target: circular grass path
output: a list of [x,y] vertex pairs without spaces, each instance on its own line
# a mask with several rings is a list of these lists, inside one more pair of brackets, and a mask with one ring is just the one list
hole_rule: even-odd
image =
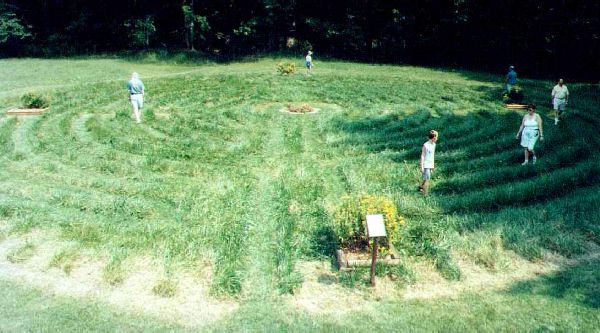
[[[342,196],[368,193],[392,197],[407,220],[396,247],[409,257],[431,261],[443,278],[460,280],[460,268],[454,256],[459,254],[488,269],[496,269],[508,249],[528,260],[540,259],[547,250],[569,257],[585,253],[600,236],[597,205],[600,164],[598,156],[600,122],[596,94],[585,85],[569,87],[575,97],[565,120],[555,127],[545,106],[549,84],[529,80],[523,83],[529,101],[537,102],[545,124],[546,142],[540,143],[538,165],[521,167],[522,152],[514,138],[523,114],[500,105],[498,85],[482,75],[405,67],[378,67],[336,63],[310,77],[300,75],[281,77],[264,63],[218,67],[145,80],[148,90],[142,125],[132,122],[122,82],[91,82],[85,87],[67,86],[52,90],[52,111],[39,117],[0,118],[0,215],[3,233],[26,233],[35,229],[51,231],[108,259],[104,272],[108,282],[115,273],[127,279],[126,259],[144,256],[154,257],[166,279],[175,279],[181,266],[195,268],[199,264],[210,266],[212,294],[256,299],[294,292],[305,280],[296,263],[305,260],[330,260],[335,243],[331,230],[331,216]],[[424,198],[417,193],[419,152],[429,128],[440,132],[431,197]],[[293,117],[277,112],[283,105],[308,101],[321,108],[316,115]]]

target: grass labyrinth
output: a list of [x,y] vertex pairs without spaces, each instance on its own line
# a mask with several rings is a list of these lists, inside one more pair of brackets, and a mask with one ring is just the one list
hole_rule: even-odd
[[[342,196],[368,193],[392,197],[407,222],[395,246],[411,261],[430,262],[444,279],[460,280],[462,258],[501,275],[511,264],[509,252],[528,260],[542,260],[548,251],[569,258],[590,253],[600,241],[598,193],[600,179],[598,91],[587,85],[569,85],[573,99],[565,121],[556,126],[546,116],[550,111],[545,105],[551,84],[539,81],[522,82],[528,99],[539,104],[545,123],[546,141],[539,145],[537,166],[521,167],[522,152],[513,138],[523,114],[502,107],[498,85],[483,75],[408,67],[373,66],[334,62],[322,64],[314,75],[277,76],[274,59],[255,62],[193,68],[144,64],[140,73],[148,90],[142,125],[132,122],[124,88],[125,81],[101,75],[73,84],[68,61],[56,61],[58,87],[48,90],[52,99],[51,112],[36,117],[0,118],[0,238],[41,230],[59,235],[70,247],[56,248],[55,265],[70,261],[68,270],[76,269],[78,253],[85,249],[107,259],[102,270],[105,283],[118,285],[128,278],[127,261],[149,256],[157,263],[167,287],[176,290],[178,270],[210,270],[210,291],[215,296],[258,300],[296,292],[307,278],[299,263],[314,260],[330,261],[335,247],[330,218]],[[441,132],[431,197],[417,194],[419,149],[431,127]],[[293,115],[277,112],[288,103],[308,103],[320,109],[316,114]],[[337,282],[362,287],[368,280],[361,273],[335,273]],[[80,73],[99,73],[113,65],[109,60],[90,60]],[[407,263],[397,288],[419,276],[417,269]],[[24,62],[0,65],[17,67],[26,81],[35,69]],[[600,306],[600,299],[582,285],[583,303]],[[8,92],[2,98],[4,107],[15,105],[20,95]],[[117,78],[124,79],[135,64],[114,62],[124,68]],[[35,245],[30,246],[13,257],[26,261]],[[598,259],[587,262],[583,269],[600,265]],[[590,271],[587,277],[600,281],[598,274]]]

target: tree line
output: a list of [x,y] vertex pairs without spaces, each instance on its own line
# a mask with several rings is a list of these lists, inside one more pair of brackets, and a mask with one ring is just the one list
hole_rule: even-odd
[[327,0],[56,0],[0,0],[0,55],[5,56],[60,56],[154,49],[169,51],[186,50],[222,60],[262,53],[283,53],[300,54],[313,48],[316,58],[329,57],[378,63],[399,63],[434,66],[446,66],[495,71],[505,70],[509,64],[514,64],[521,73],[538,77],[552,77],[563,76],[573,79],[597,80],[600,66],[600,2],[595,0]]

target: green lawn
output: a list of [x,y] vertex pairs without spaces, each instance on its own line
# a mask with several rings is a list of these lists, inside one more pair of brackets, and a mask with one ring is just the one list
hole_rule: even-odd
[[[392,66],[375,66],[338,62],[318,62],[314,75],[279,76],[273,59],[222,65],[199,65],[102,59],[54,60],[0,60],[0,74],[9,79],[0,83],[0,238],[39,230],[60,235],[60,239],[109,260],[102,269],[106,284],[118,284],[127,279],[127,260],[148,256],[159,262],[163,277],[177,288],[178,272],[206,263],[211,267],[210,290],[212,297],[236,301],[240,305],[232,317],[222,318],[206,329],[251,330],[363,330],[373,326],[381,330],[578,330],[600,330],[599,260],[584,260],[528,281],[517,281],[506,290],[468,293],[438,300],[407,301],[400,298],[366,298],[364,307],[350,309],[341,317],[331,318],[290,307],[287,299],[309,278],[297,264],[310,260],[332,261],[332,214],[344,195],[376,194],[392,198],[407,221],[395,246],[408,258],[396,288],[419,279],[419,272],[409,262],[429,262],[445,280],[461,280],[460,256],[486,269],[511,269],[510,252],[535,263],[551,252],[571,259],[591,253],[600,242],[598,131],[600,127],[598,87],[567,83],[572,94],[567,118],[556,127],[548,117],[551,82],[524,80],[522,84],[528,101],[536,102],[545,121],[545,142],[539,145],[537,166],[520,167],[522,152],[514,138],[523,113],[504,109],[499,97],[501,78],[489,74]],[[4,304],[12,304],[1,330],[19,330],[30,315],[46,318],[23,328],[30,330],[89,329],[55,315],[101,321],[114,310],[86,311],[86,300],[61,299],[3,281],[0,290],[11,290]],[[419,148],[432,127],[440,132],[431,197],[424,198],[417,193]],[[17,119],[4,116],[4,111],[18,104],[19,95],[31,89],[46,92],[52,97],[51,111],[43,116]],[[137,70],[148,89],[143,124],[132,122],[124,88],[128,74]],[[97,330],[165,330],[170,324],[153,324],[135,316],[130,327],[119,316]],[[338,283],[368,295],[366,271],[342,273],[332,270]],[[290,115],[277,111],[290,102],[308,102],[321,109],[318,114]],[[66,249],[56,248],[56,260],[66,256]]]

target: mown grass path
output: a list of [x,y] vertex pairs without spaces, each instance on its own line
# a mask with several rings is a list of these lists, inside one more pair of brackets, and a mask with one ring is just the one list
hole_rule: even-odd
[[301,254],[303,242],[308,243],[315,226],[323,222],[314,220],[325,216],[312,213],[309,208],[321,204],[319,195],[323,189],[324,183],[315,183],[315,180],[328,178],[327,186],[335,187],[336,179],[324,176],[327,171],[326,157],[318,153],[324,151],[323,139],[317,129],[319,122],[328,115],[293,115],[281,114],[273,107],[266,115],[255,120],[263,124],[264,131],[261,150],[250,162],[256,182],[254,189],[249,194],[247,204],[248,211],[245,216],[246,273],[244,279],[244,293],[251,299],[270,297],[283,292],[291,292],[301,281],[301,274],[295,271],[295,264]]
[[[541,262],[548,254],[575,258],[588,253],[599,240],[598,207],[598,125],[600,121],[595,90],[581,84],[568,88],[578,97],[569,108],[566,119],[556,127],[547,118],[548,82],[523,80],[530,101],[538,103],[546,124],[546,142],[538,145],[539,164],[521,168],[522,150],[513,138],[523,113],[506,110],[498,99],[501,88],[489,75],[408,67],[366,65],[330,62],[314,75],[279,76],[275,71],[276,60],[199,67],[146,65],[139,67],[149,91],[142,126],[133,123],[123,86],[132,64],[101,60],[90,71],[58,60],[54,82],[44,81],[35,86],[52,95],[51,113],[29,118],[0,118],[0,237],[25,237],[33,232],[47,232],[68,244],[78,244],[76,250],[63,246],[47,257],[58,258],[67,251],[91,250],[102,262],[100,282],[121,289],[142,273],[134,271],[129,261],[148,260],[153,283],[165,282],[183,294],[186,286],[178,286],[178,277],[192,273],[217,298],[239,303],[241,309],[233,318],[257,318],[253,311],[261,306],[260,316],[283,309],[277,316],[285,323],[286,311],[292,311],[297,321],[308,318],[283,305],[308,281],[325,290],[329,284],[343,295],[370,295],[361,272],[341,273],[328,266],[336,243],[330,227],[341,197],[371,194],[391,197],[408,223],[399,231],[397,247],[409,262],[394,283],[395,293],[386,302],[401,304],[393,310],[377,306],[372,299],[357,301],[392,318],[407,305],[402,298],[402,288],[417,276],[423,264],[449,284],[461,278],[461,267],[469,264],[499,275],[513,263],[512,257]],[[593,308],[598,300],[591,291],[598,275],[591,270],[597,259],[536,282],[568,289],[565,302]],[[431,197],[424,198],[417,191],[419,149],[431,127],[441,131]],[[7,62],[24,73],[21,79],[10,77],[15,86],[0,97],[4,110],[18,102],[17,94],[44,63],[33,62],[30,69],[25,62]],[[277,111],[288,103],[308,102],[322,109],[318,114],[286,115]],[[530,297],[491,293],[504,307],[503,323],[510,319],[510,303],[515,297],[529,305]],[[481,314],[492,304],[474,295],[439,307],[467,306],[473,296]],[[344,308],[346,314],[379,323],[374,312]],[[316,260],[325,266],[324,279],[302,268]],[[540,314],[557,312],[555,308],[543,307]],[[84,88],[73,77],[90,81]],[[576,280],[571,271],[581,272],[583,280]],[[77,259],[67,262],[77,271]]]

